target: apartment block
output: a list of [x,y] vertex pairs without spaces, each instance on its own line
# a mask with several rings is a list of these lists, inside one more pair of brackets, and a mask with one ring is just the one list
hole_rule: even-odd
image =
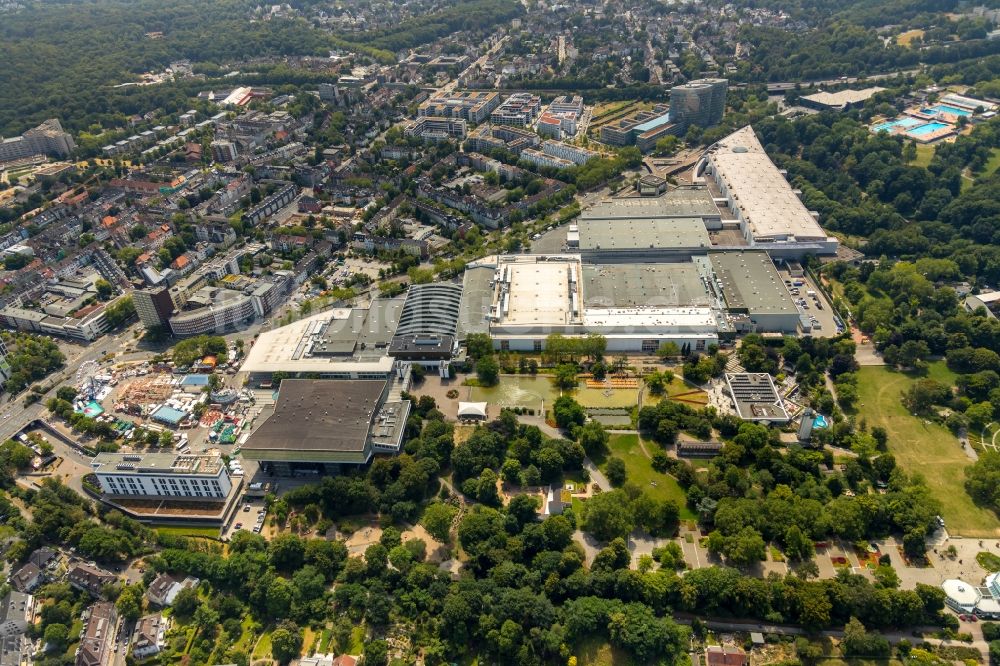
[[543,153],[555,157],[572,162],[577,165],[582,165],[592,158],[600,156],[598,152],[556,141],[547,140],[542,142],[541,148]]
[[537,119],[541,108],[541,101],[538,96],[527,93],[513,93],[504,102],[491,113],[490,118],[492,123],[501,125],[518,126],[529,126]]
[[164,497],[193,499],[205,498],[220,500],[226,498],[233,486],[225,465],[219,456],[201,455],[185,455],[169,453],[131,454],[101,453],[90,462],[103,493],[113,496]]
[[476,124],[481,123],[490,117],[490,114],[500,105],[500,98],[499,93],[492,91],[464,91],[453,93],[447,96],[432,98],[420,104],[418,108],[418,116],[427,116],[456,118],[461,118]]
[[57,119],[50,119],[19,136],[6,139],[0,138],[0,162],[20,159],[37,155],[57,154],[63,158],[68,155],[77,147],[71,135],[63,130]]
[[409,136],[415,136],[427,141],[439,142],[451,139],[463,140],[467,133],[467,121],[461,118],[454,118],[435,116],[422,116],[407,124],[404,129],[404,135]]

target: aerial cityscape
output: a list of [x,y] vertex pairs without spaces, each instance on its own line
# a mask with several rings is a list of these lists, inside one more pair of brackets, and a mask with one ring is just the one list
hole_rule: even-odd
[[0,0],[0,666],[880,666],[1000,663],[1000,0],[300,0],[268,5],[242,0]]

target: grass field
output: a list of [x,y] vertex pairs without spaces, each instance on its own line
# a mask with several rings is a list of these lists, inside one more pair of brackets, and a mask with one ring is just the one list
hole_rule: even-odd
[[897,36],[897,43],[902,46],[909,47],[913,40],[924,36],[924,31],[919,29],[914,29],[902,33]]
[[1000,570],[1000,556],[987,551],[979,552],[976,557],[977,562],[987,571],[996,571]]
[[261,635],[253,650],[251,657],[253,659],[271,659],[271,631],[269,630]]
[[992,422],[985,427],[977,431],[974,430],[969,433],[970,440],[976,442],[979,446],[987,449],[1000,451],[1000,423]]
[[585,382],[580,382],[577,389],[571,394],[577,402],[585,408],[630,408],[637,405],[639,389],[607,389],[587,388]]
[[916,157],[910,164],[913,166],[924,167],[926,168],[930,163],[935,151],[935,147],[933,145],[917,143],[916,146]]
[[159,533],[167,535],[187,537],[205,537],[217,539],[220,535],[219,528],[211,527],[183,526],[160,526],[153,528]]
[[992,148],[991,155],[984,168],[982,173],[982,177],[987,177],[1000,169],[1000,148]]
[[[680,516],[682,520],[697,518],[686,506],[686,496],[683,490],[672,476],[652,470],[650,459],[643,450],[640,444],[638,434],[612,434],[609,443],[610,454],[623,459],[627,472],[627,481],[634,483],[658,500],[673,499],[680,508]],[[651,447],[655,448],[657,444],[647,443],[647,449]]]
[[635,100],[626,100],[622,101],[617,101],[596,104],[593,110],[593,117],[598,118],[602,116],[617,112],[627,107],[636,103]]
[[971,188],[975,183],[975,179],[968,175],[967,173],[963,172],[961,175],[960,192],[964,192]]
[[319,635],[318,633],[310,627],[305,627],[303,630],[302,656],[307,656],[315,652],[314,645]]
[[252,633],[253,622],[252,618],[248,615],[241,622],[242,632],[240,637],[234,644],[234,650],[245,651],[249,646],[250,641],[253,639],[253,631]]
[[361,626],[357,626],[352,629],[351,636],[351,644],[347,654],[357,655],[362,654],[364,650],[365,629]]
[[615,666],[633,663],[631,656],[625,651],[612,646],[605,640],[599,637],[590,637],[580,642],[573,649],[571,653],[577,657],[578,666]]
[[[918,377],[912,374],[896,372],[881,366],[864,366],[859,371],[859,387],[858,416],[865,419],[869,427],[882,426],[889,432],[889,449],[905,471],[923,475],[929,487],[942,506],[942,512],[952,536],[1000,536],[1000,522],[994,514],[975,505],[963,489],[964,471],[971,462],[952,433],[942,426],[911,415],[901,403],[900,397]],[[954,376],[942,362],[931,363],[926,376],[943,382],[954,383]]]
[[651,395],[647,388],[643,386],[642,405],[653,405],[657,404],[665,398],[669,398],[679,402],[686,403],[696,408],[708,404],[708,396],[706,392],[685,382],[678,374],[672,380],[670,384],[666,385],[666,390],[664,394],[659,396]]
[[472,425],[465,425],[459,424],[454,426],[454,442],[456,445],[466,442],[477,427]]

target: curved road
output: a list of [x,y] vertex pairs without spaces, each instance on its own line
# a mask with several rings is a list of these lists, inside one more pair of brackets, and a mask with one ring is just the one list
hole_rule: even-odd
[[[129,341],[134,339],[133,334],[142,324],[136,323],[116,334],[106,336],[82,348],[75,354],[68,354],[64,367],[38,383],[51,385],[51,389],[43,395],[39,401],[26,407],[22,406],[26,391],[11,399],[0,408],[0,441],[4,441],[14,436],[30,422],[43,415],[45,411],[44,403],[54,396],[59,387],[73,381],[77,368],[90,361],[95,361],[120,348]],[[154,355],[156,353],[143,351],[130,353],[117,358],[117,361],[137,360]]]
[[[795,625],[763,624],[751,621],[727,620],[702,620],[708,628],[718,631],[748,632],[753,631],[788,636],[797,636],[818,635],[836,638],[843,638],[844,630],[827,630],[815,632],[811,632]],[[928,637],[916,638],[912,632],[901,631],[879,632],[892,643],[897,643],[903,639],[915,644],[926,642],[936,646],[941,645],[960,647],[971,647],[977,649],[982,655],[985,661],[988,662],[988,644],[980,638],[970,643],[954,640],[947,640]],[[687,614],[675,614],[675,619],[678,623],[690,624],[695,616]],[[916,631],[923,633],[930,633],[939,630],[935,627],[928,627]]]

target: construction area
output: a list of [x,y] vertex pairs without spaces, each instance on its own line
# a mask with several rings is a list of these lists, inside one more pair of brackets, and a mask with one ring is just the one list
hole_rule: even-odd
[[175,450],[184,454],[196,445],[201,451],[210,446],[235,445],[249,430],[250,422],[260,411],[252,407],[255,397],[251,392],[228,387],[214,379],[212,372],[180,374],[168,365],[147,362],[104,367],[92,362],[80,368],[73,381],[79,395],[73,400],[74,410],[98,421],[110,423],[125,441],[142,448],[138,441],[132,442],[135,433],[140,431],[171,432]]

